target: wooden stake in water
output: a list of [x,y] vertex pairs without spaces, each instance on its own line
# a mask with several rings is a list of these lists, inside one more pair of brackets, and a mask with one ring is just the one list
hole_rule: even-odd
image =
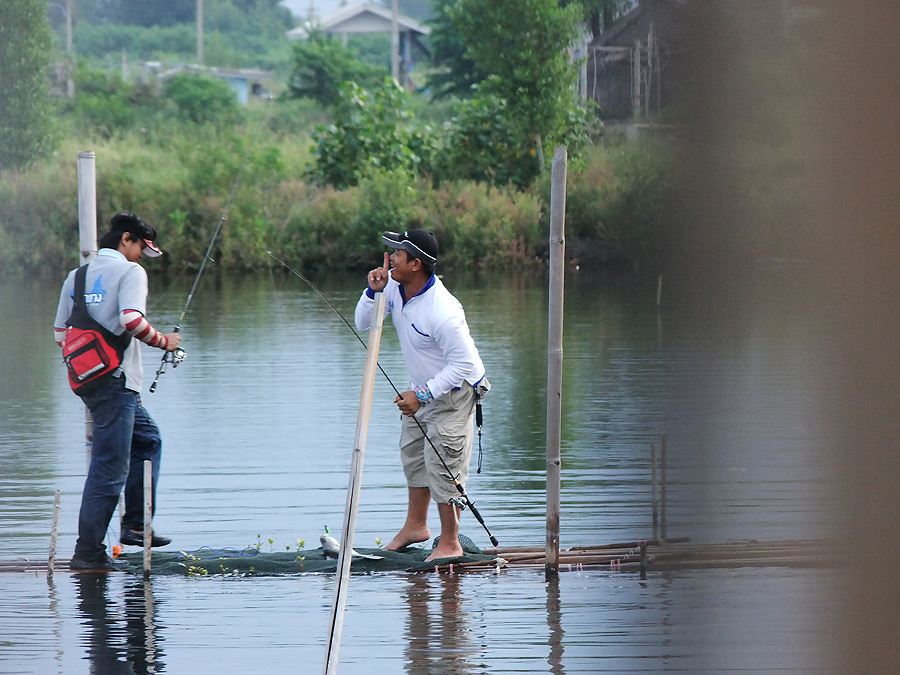
[[667,440],[664,434],[661,439],[661,538],[664,542],[667,538]]
[[657,491],[658,487],[657,464],[657,453],[655,444],[651,444],[651,473],[652,495],[652,533],[653,539],[658,539],[658,500]]
[[331,615],[329,643],[327,647],[325,663],[325,674],[337,673],[338,655],[351,566],[353,541],[358,507],[358,501],[361,484],[367,434],[383,323],[385,302],[384,294],[380,292],[375,294],[375,319],[370,329],[364,373],[359,406],[355,441],[352,455],[350,475],[337,569],[334,601]]
[[60,490],[56,490],[55,494],[54,509],[53,513],[48,564],[48,576],[52,576],[54,571],[56,556],[58,533],[58,526],[60,509],[61,497]]
[[145,577],[149,576],[151,571],[152,517],[152,464],[151,460],[144,460],[143,467],[144,513],[143,538],[143,571]]
[[[77,154],[77,178],[80,259],[80,265],[87,264],[97,256],[97,237],[95,163],[95,154],[91,151],[84,151]],[[84,406],[86,450],[86,462],[89,469],[93,436],[93,423],[89,409]]]
[[566,146],[557,146],[553,160],[551,182],[550,225],[550,257],[547,402],[546,491],[547,507],[545,561],[545,577],[558,576],[559,554],[561,456],[561,408],[563,341],[564,270],[565,252],[565,216],[567,156]]

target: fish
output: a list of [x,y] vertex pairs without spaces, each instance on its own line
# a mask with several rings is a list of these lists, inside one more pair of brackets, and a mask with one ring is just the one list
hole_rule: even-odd
[[[325,525],[325,533],[320,536],[320,541],[325,557],[332,558],[338,558],[340,551],[340,544],[335,538],[331,536],[328,527]],[[353,558],[361,558],[371,560],[380,560],[384,557],[371,554],[363,554],[351,549],[351,554]]]

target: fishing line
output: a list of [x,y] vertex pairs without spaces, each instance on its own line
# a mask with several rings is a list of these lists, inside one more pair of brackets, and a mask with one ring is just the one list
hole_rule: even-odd
[[[212,250],[223,224],[227,219],[229,209],[240,183],[243,173],[266,117],[263,115],[244,156],[235,180],[214,232],[211,238],[202,262],[186,300],[184,307],[174,328],[175,333],[180,332],[181,324],[188,310],[201,277],[208,261],[212,260],[211,255]],[[161,361],[149,390],[150,394],[155,392],[160,376],[164,373],[167,364],[172,363],[173,368],[183,361],[186,354],[184,350],[179,347],[173,352],[164,352]],[[268,102],[271,98],[267,100],[266,108],[268,109]]]
[[[416,417],[411,417],[451,478],[456,489],[460,495],[460,499],[451,500],[461,509],[467,506],[487,533],[492,544],[496,547],[499,543],[495,536],[489,530],[477,508],[447,464],[439,451],[428,435],[424,427]],[[348,327],[363,347],[368,350],[368,346],[353,326],[323,292],[316,287],[308,278],[269,251],[266,251],[268,255],[293,274],[302,280],[326,302]],[[378,368],[398,397],[402,394],[380,364],[376,362]]]

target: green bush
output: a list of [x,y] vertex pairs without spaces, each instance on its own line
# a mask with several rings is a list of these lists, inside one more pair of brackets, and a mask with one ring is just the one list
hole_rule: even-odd
[[336,107],[334,124],[317,127],[313,135],[316,144],[314,165],[310,169],[309,176],[315,180],[340,188],[357,185],[364,178],[378,171],[405,172],[410,180],[423,173],[429,173],[434,155],[434,142],[430,126],[417,124],[403,104],[406,94],[391,78],[385,78],[379,87],[370,92],[353,82],[345,82],[340,88],[340,100]]
[[[572,257],[633,265],[647,255],[652,244],[656,240],[664,215],[663,211],[670,172],[666,160],[669,155],[663,145],[646,139],[613,141],[591,147],[580,162],[570,162],[567,176],[566,219],[567,251]],[[548,174],[537,188],[549,206],[550,178]]]
[[455,267],[505,267],[532,263],[545,235],[540,231],[542,206],[536,195],[511,188],[492,187],[482,183],[456,181],[444,183],[431,193],[429,201],[422,205],[419,219],[426,228],[434,230],[442,249],[442,264]]
[[[309,148],[307,139],[272,135],[260,110],[254,112],[253,124],[221,132],[209,126],[172,125],[167,135],[133,130],[88,145],[69,139],[55,158],[39,162],[26,171],[5,173],[0,185],[0,270],[4,276],[41,275],[57,278],[78,262],[76,153],[88,147],[96,152],[98,226],[102,233],[110,217],[119,210],[135,211],[159,229],[159,242],[167,254],[151,267],[167,271],[197,271],[243,165],[240,180],[212,254],[217,269],[231,271],[274,268],[268,250],[301,270],[366,269],[382,257],[381,231],[422,227],[434,230],[439,239],[443,269],[523,266],[546,258],[548,247],[549,176],[528,190],[464,180],[445,180],[436,185],[426,177],[415,178],[407,170],[373,167],[354,185],[340,190],[301,179]],[[567,204],[567,251],[570,256],[631,264],[641,259],[657,238],[668,171],[663,154],[651,143],[590,145],[580,161],[569,164]]]
[[183,116],[197,124],[212,124],[223,126],[234,124],[240,116],[240,112],[236,95],[228,84],[218,79],[199,75],[179,74],[167,81],[165,85],[166,96],[173,101]]

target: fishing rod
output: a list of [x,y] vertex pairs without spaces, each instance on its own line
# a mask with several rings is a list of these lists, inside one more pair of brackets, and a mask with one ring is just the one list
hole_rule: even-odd
[[[174,327],[174,332],[179,334],[182,323],[191,303],[195,291],[208,261],[212,260],[211,253],[222,226],[227,219],[229,209],[239,185],[245,168],[256,140],[258,133],[254,133],[239,169],[238,173],[220,217],[216,228],[211,238],[202,262],[186,300],[184,307],[179,318]],[[174,352],[164,352],[161,361],[149,390],[150,394],[155,392],[160,376],[165,372],[166,364],[171,363],[174,370],[184,359],[187,353],[179,346]]]
[[[415,416],[411,416],[426,440],[433,450],[447,473],[451,478],[455,488],[460,493],[460,498],[451,501],[462,510],[467,506],[473,515],[486,532],[493,546],[498,546],[499,542],[489,529],[475,505],[459,481],[445,461],[442,455],[430,438],[422,424]],[[368,349],[366,344],[353,326],[323,292],[305,276],[269,251],[266,251],[268,255],[290,272],[302,280],[326,302],[348,327],[363,347]],[[377,367],[399,398],[402,394],[382,367],[380,363],[376,362]]]

